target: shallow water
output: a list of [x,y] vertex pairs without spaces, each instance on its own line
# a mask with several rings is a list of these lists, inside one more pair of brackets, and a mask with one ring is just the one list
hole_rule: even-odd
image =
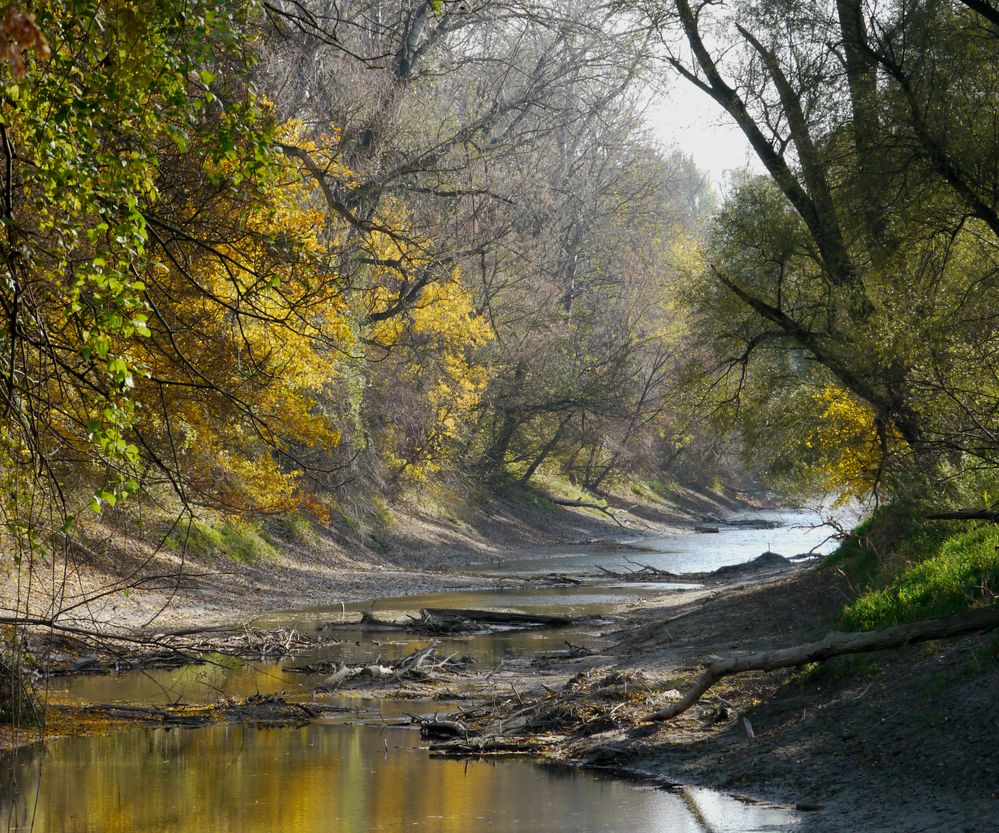
[[[89,702],[194,703],[212,702],[221,696],[243,696],[284,692],[308,694],[327,674],[309,675],[288,671],[288,667],[321,661],[368,662],[399,659],[431,643],[428,637],[389,631],[336,628],[323,634],[340,642],[299,654],[293,658],[264,662],[221,662],[175,669],[134,671],[104,676],[88,675],[51,679],[50,690]],[[669,591],[673,584],[633,584],[617,586],[523,588],[426,594],[381,599],[373,606],[377,614],[391,618],[414,614],[424,607],[445,607],[467,609],[493,609],[564,614],[579,617],[602,616],[623,603]],[[469,657],[487,666],[566,648],[566,642],[598,648],[592,627],[552,628],[435,637],[438,654]],[[369,601],[350,605],[268,613],[254,621],[255,626],[265,628],[293,627],[304,633],[311,633],[324,624],[338,621],[344,611],[356,612],[372,605]]]
[[223,725],[191,730],[148,729],[117,732],[107,737],[58,740],[45,752],[22,752],[14,762],[0,762],[0,813],[10,831],[48,833],[362,833],[366,831],[456,833],[734,833],[787,829],[794,819],[786,810],[746,804],[706,789],[675,793],[577,771],[541,767],[520,761],[454,761],[430,758],[413,730],[318,724],[298,729],[262,730]]
[[[400,633],[347,628],[326,632],[340,642],[281,661],[210,664],[179,669],[130,672],[119,675],[70,677],[50,681],[51,690],[90,702],[200,703],[213,701],[219,697],[277,693],[308,694],[326,675],[305,675],[286,670],[290,666],[321,661],[369,662],[398,659],[430,644],[427,638]],[[676,572],[708,570],[720,565],[744,562],[769,549],[791,555],[814,548],[821,553],[833,548],[827,528],[810,528],[819,520],[816,514],[788,511],[751,513],[743,516],[781,521],[783,527],[767,530],[724,528],[717,534],[680,533],[632,540],[643,551],[585,548],[581,551],[537,556],[488,565],[488,572],[522,575],[554,571],[569,573],[595,570],[596,564],[617,570],[636,569],[641,563]],[[611,583],[582,586],[517,586],[505,589],[457,591],[390,597],[340,606],[269,612],[252,623],[261,628],[292,627],[309,634],[324,624],[341,621],[343,614],[369,609],[388,619],[417,614],[422,607],[497,609],[588,617],[605,615],[622,604],[696,586],[688,583]],[[487,666],[566,648],[565,642],[599,648],[591,626],[560,629],[534,629],[485,634],[438,637],[439,653],[470,657]]]
[[[289,667],[326,660],[365,663],[402,658],[430,644],[428,637],[408,637],[401,632],[337,632],[343,643],[301,653],[292,658],[262,662],[238,661],[223,658],[202,665],[171,669],[144,670],[105,675],[84,675],[51,679],[48,684],[50,692],[93,703],[208,703],[223,697],[244,697],[257,694],[309,695],[329,673],[307,674],[290,671]],[[589,634],[564,630],[526,630],[499,634],[438,638],[437,652],[442,655],[475,656],[486,669],[518,658],[566,648],[565,639],[577,644],[595,645],[597,641]],[[324,696],[323,702],[339,702]],[[353,706],[356,700],[352,698],[345,704]]]
[[[362,833],[366,831],[427,831],[475,833],[745,833],[791,829],[796,817],[786,810],[747,804],[711,790],[666,791],[577,771],[543,768],[524,761],[452,761],[430,758],[413,730],[386,727],[382,721],[417,711],[449,711],[450,704],[380,700],[349,695],[332,699],[352,712],[308,727],[258,730],[229,724],[180,730],[146,729],[117,732],[107,737],[56,740],[45,753],[23,753],[14,761],[0,762],[0,811],[10,830],[44,833],[203,833]],[[89,702],[161,703],[213,701],[220,696],[280,693],[307,695],[324,676],[292,673],[287,666],[320,660],[369,661],[400,658],[429,643],[427,639],[394,632],[339,629],[328,632],[341,642],[279,662],[209,664],[179,669],[51,680],[51,688]],[[675,572],[698,571],[748,560],[768,549],[788,555],[819,547],[827,532],[795,528],[814,519],[797,513],[779,513],[787,525],[775,530],[728,529],[716,535],[683,534],[635,540],[645,551],[590,548],[505,562],[501,570],[521,575],[536,572],[583,572],[600,564],[618,570],[648,564]],[[477,608],[563,613],[579,617],[603,616],[621,604],[680,589],[676,584],[608,584],[579,587],[527,587],[405,596],[339,607],[270,613],[253,623],[260,627],[294,627],[305,633],[365,607],[390,617],[428,607]],[[565,647],[565,641],[599,647],[601,639],[590,626],[442,637],[438,651],[470,656],[483,663],[509,662]]]
[[556,613],[580,617],[605,615],[624,602],[634,601],[653,592],[691,589],[691,584],[675,583],[608,583],[582,586],[525,586],[521,584],[511,588],[482,590],[460,590],[382,598],[377,600],[351,603],[344,606],[319,607],[303,610],[270,612],[254,620],[253,624],[260,627],[295,627],[304,632],[324,623],[339,621],[343,611],[354,612],[368,610],[387,618],[401,618],[401,614],[417,614],[423,608],[489,609],[541,613]]
[[[478,566],[479,573],[499,575],[558,572],[568,574],[592,572],[599,566],[616,571],[631,571],[646,565],[674,573],[702,572],[749,561],[768,550],[788,557],[811,552],[824,555],[836,548],[836,542],[830,538],[833,529],[820,525],[823,519],[815,512],[782,510],[741,513],[737,518],[776,521],[783,525],[774,529],[750,529],[720,525],[718,533],[701,534],[683,530],[672,534],[630,538],[623,541],[637,549],[610,548],[591,545],[563,549],[559,552],[540,557],[533,556]],[[853,515],[845,509],[840,515],[846,521],[853,519]]]

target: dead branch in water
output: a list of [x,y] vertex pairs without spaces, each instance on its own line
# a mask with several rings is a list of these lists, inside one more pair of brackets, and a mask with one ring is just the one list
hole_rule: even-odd
[[408,681],[427,682],[460,673],[467,664],[466,660],[456,660],[454,652],[445,657],[437,656],[435,643],[401,659],[382,664],[380,657],[373,662],[349,664],[340,662],[323,661],[301,666],[287,667],[287,671],[311,674],[324,673],[329,674],[314,691],[333,691],[347,684],[401,684]]
[[575,620],[571,617],[562,615],[469,609],[425,608],[420,611],[425,619],[447,621],[469,622],[513,627],[536,626],[561,627],[572,625]]

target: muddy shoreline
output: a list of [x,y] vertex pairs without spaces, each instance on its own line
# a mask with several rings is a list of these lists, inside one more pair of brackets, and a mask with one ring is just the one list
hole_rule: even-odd
[[[785,573],[697,591],[663,595],[655,606],[617,611],[618,621],[603,631],[608,643],[599,652],[475,670],[391,684],[361,679],[352,690],[400,701],[459,700],[460,708],[438,718],[462,723],[467,732],[490,739],[480,750],[447,738],[427,737],[436,755],[469,756],[519,755],[555,765],[592,767],[606,773],[655,781],[664,786],[693,785],[709,787],[799,810],[803,831],[994,831],[999,802],[995,792],[997,756],[994,714],[989,711],[997,675],[966,677],[961,661],[982,642],[979,636],[931,649],[919,648],[875,659],[869,668],[843,677],[776,673],[746,675],[721,685],[682,718],[650,730],[640,718],[672,697],[690,679],[697,660],[710,653],[754,650],[758,645],[799,643],[827,630],[842,588],[834,572],[808,565]],[[311,715],[291,698],[263,699],[145,714],[88,710],[99,725],[198,725],[211,720],[229,720],[264,726],[299,725],[337,711],[320,698]],[[543,716],[536,724],[522,718],[529,713]],[[753,726],[749,737],[743,717]]]
[[[960,833],[994,833],[999,812],[999,730],[994,706],[999,672],[969,673],[966,660],[986,642],[981,636],[873,657],[860,664],[815,671],[748,674],[725,682],[683,716],[662,726],[643,725],[642,716],[671,699],[689,682],[702,658],[802,643],[834,629],[838,612],[852,591],[840,575],[815,563],[770,573],[736,574],[697,590],[664,594],[653,602],[619,608],[614,623],[601,629],[601,649],[491,669],[433,669],[440,679],[382,682],[357,678],[366,695],[406,700],[453,699],[463,704],[445,719],[463,725],[465,738],[427,738],[440,755],[518,754],[561,766],[584,766],[667,785],[689,784],[715,788],[800,810],[800,830],[818,833],[843,830]],[[428,590],[511,585],[511,580],[377,565],[332,576],[330,587],[295,584],[277,596],[280,609]],[[96,731],[116,725],[164,725],[166,721],[236,720],[263,725],[284,725],[324,718],[324,709],[290,701],[234,702],[196,714],[90,712]],[[168,621],[156,620],[160,632],[195,622],[206,625],[247,619],[258,598],[205,603],[213,591],[181,593]],[[572,540],[608,534],[608,529],[587,519],[571,530]],[[72,705],[62,704],[54,732],[80,718]],[[267,589],[286,575],[281,567],[251,579]],[[471,546],[464,554],[452,548],[451,559],[468,562],[478,552]],[[492,738],[493,749],[470,746],[470,736]]]

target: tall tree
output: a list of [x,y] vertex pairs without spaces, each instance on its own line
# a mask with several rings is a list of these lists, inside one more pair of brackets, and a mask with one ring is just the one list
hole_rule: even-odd
[[[871,407],[883,450],[907,448],[923,468],[931,471],[969,456],[993,464],[998,450],[992,428],[997,407],[994,354],[997,314],[994,286],[999,266],[996,169],[984,160],[996,158],[996,69],[999,45],[987,14],[958,2],[900,2],[869,7],[856,0],[728,7],[677,0],[651,9],[669,67],[723,107],[747,137],[768,174],[767,184],[745,178],[717,223],[705,300],[714,328],[734,350],[726,367],[744,368],[757,354],[798,352],[816,365],[799,365],[798,380],[819,389],[830,381]],[[757,366],[786,374],[789,365],[764,359]]]

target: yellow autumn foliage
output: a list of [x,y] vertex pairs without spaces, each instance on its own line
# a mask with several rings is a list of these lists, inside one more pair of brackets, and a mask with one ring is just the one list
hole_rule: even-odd
[[[488,321],[475,313],[472,294],[463,282],[459,269],[442,270],[420,290],[419,299],[402,314],[372,323],[365,338],[393,359],[377,369],[373,385],[385,388],[380,398],[394,402],[401,415],[383,428],[384,456],[391,469],[414,480],[424,480],[428,474],[440,470],[447,459],[448,447],[472,421],[472,416],[488,380],[488,369],[478,361],[476,352],[494,337]],[[394,269],[379,268],[370,301],[375,312],[388,308],[400,293],[399,282],[406,278]],[[387,262],[403,261],[413,270],[434,268],[417,254],[404,249],[398,239],[381,238],[380,258]]]
[[[302,470],[293,463],[297,447],[331,454],[341,437],[319,404],[319,394],[340,378],[344,353],[356,341],[350,312],[338,280],[324,268],[326,218],[313,199],[311,180],[288,158],[264,191],[252,203],[212,205],[229,231],[228,239],[212,245],[211,251],[195,250],[187,263],[174,258],[150,288],[160,315],[136,359],[148,372],[137,390],[144,430],[160,435],[162,447],[175,455],[192,489],[203,499],[232,509],[287,513],[302,501],[298,490]],[[288,124],[282,138],[302,143],[297,124]]]
[[843,505],[851,499],[867,497],[876,486],[882,462],[883,450],[876,424],[875,413],[870,406],[833,384],[828,384],[810,396],[820,410],[819,423],[808,433],[803,442],[813,460],[806,473],[826,491],[839,494],[836,505]]

